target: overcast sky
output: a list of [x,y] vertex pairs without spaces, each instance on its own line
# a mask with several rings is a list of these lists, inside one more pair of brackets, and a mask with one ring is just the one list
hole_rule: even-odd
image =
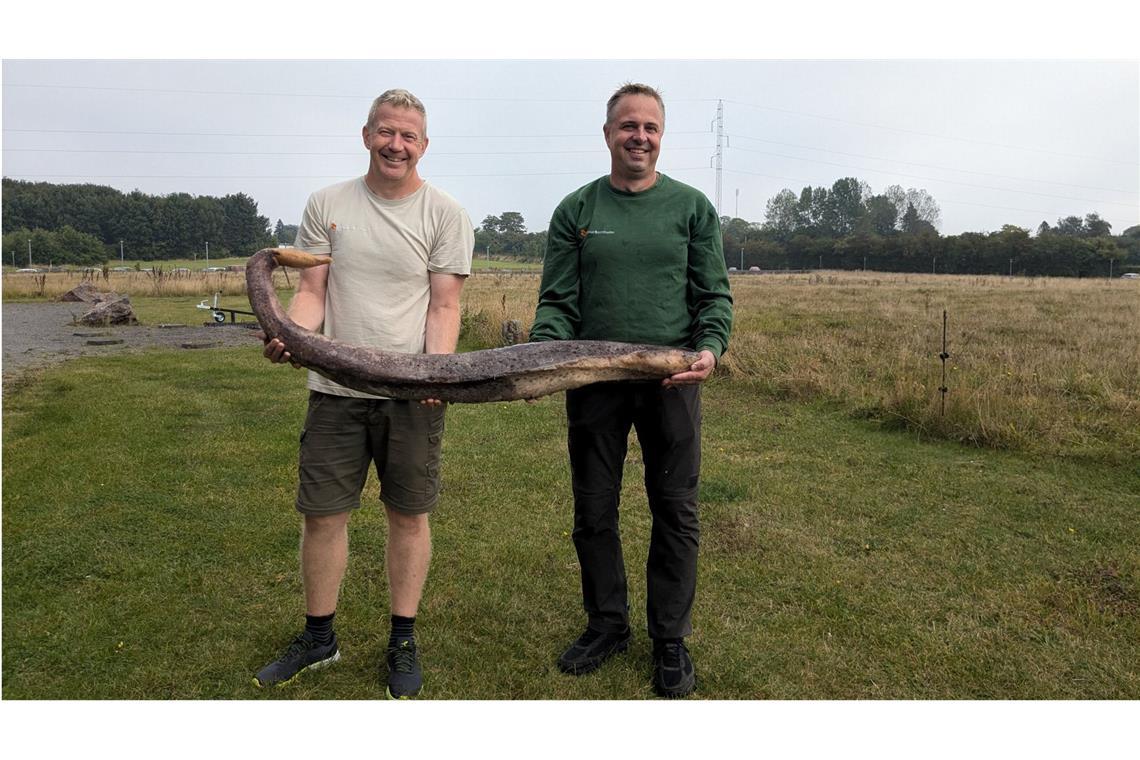
[[555,204],[572,189],[608,171],[609,163],[601,133],[606,98],[624,81],[645,81],[663,91],[667,119],[659,170],[702,190],[716,201],[717,104],[724,106],[720,213],[763,222],[766,202],[782,188],[829,185],[842,176],[858,177],[878,192],[892,184],[925,189],[940,203],[943,234],[996,230],[1006,223],[1034,229],[1042,220],[1098,212],[1118,233],[1140,221],[1140,69],[1135,61],[727,61],[671,60],[186,61],[152,60],[96,61],[8,59],[3,62],[3,176],[60,183],[89,182],[150,193],[249,194],[271,222],[296,223],[309,192],[364,172],[367,160],[359,134],[372,98],[388,87],[407,87],[427,104],[430,145],[420,165],[422,175],[460,200],[477,226],[486,215],[518,210],[532,230],[544,229]]

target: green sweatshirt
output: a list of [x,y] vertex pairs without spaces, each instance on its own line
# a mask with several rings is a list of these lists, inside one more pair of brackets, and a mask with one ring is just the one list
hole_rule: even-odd
[[539,300],[529,338],[533,341],[572,339],[606,340],[708,349],[719,359],[727,347],[732,323],[732,303],[716,211],[702,192],[661,174],[653,187],[635,194],[612,188],[608,176],[587,184],[565,198],[557,207],[550,221]]

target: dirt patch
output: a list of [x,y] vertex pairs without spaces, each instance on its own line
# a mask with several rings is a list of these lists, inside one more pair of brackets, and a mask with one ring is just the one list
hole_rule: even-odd
[[191,324],[174,326],[141,325],[94,328],[73,323],[83,312],[85,303],[34,302],[30,303],[4,303],[2,310],[2,367],[4,382],[9,381],[26,370],[48,366],[75,358],[160,348],[180,349],[187,345],[202,347],[256,346],[258,342],[253,329],[233,324]]
[[1135,615],[1140,608],[1140,602],[1130,578],[1124,575],[1113,564],[1089,566],[1068,574],[1067,578],[1075,582],[1100,611],[1122,616]]

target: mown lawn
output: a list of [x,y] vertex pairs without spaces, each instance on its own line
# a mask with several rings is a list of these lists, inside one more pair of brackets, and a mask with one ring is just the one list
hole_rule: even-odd
[[[691,643],[704,699],[989,698],[1140,698],[1140,472],[1132,465],[969,447],[879,427],[821,402],[778,400],[737,379],[721,377],[706,387],[700,579]],[[278,699],[374,699],[382,696],[377,670],[387,631],[384,525],[373,482],[350,528],[353,552],[338,614],[343,660],[331,669],[306,675],[290,688],[258,691],[250,676],[294,634],[301,621],[301,590],[297,564],[298,519],[292,507],[298,430],[304,406],[304,374],[266,363],[254,349],[199,352],[163,352],[74,361],[5,385],[3,424],[3,697],[7,699]],[[426,697],[438,699],[636,699],[649,698],[649,643],[644,634],[644,565],[649,527],[636,446],[631,449],[622,511],[635,638],[631,651],[591,676],[574,679],[558,674],[553,660],[583,625],[573,544],[561,395],[534,404],[457,405],[449,411],[442,501],[433,520],[435,554],[417,629],[426,668]]]

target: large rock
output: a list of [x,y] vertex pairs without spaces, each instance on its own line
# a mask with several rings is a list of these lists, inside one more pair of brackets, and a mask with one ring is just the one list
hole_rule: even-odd
[[79,318],[79,323],[86,325],[133,325],[139,323],[127,296],[120,296],[113,299],[100,300],[93,308]]
[[66,293],[59,297],[59,301],[72,302],[96,303],[104,299],[105,293],[98,291],[90,280],[84,280],[78,285]]

